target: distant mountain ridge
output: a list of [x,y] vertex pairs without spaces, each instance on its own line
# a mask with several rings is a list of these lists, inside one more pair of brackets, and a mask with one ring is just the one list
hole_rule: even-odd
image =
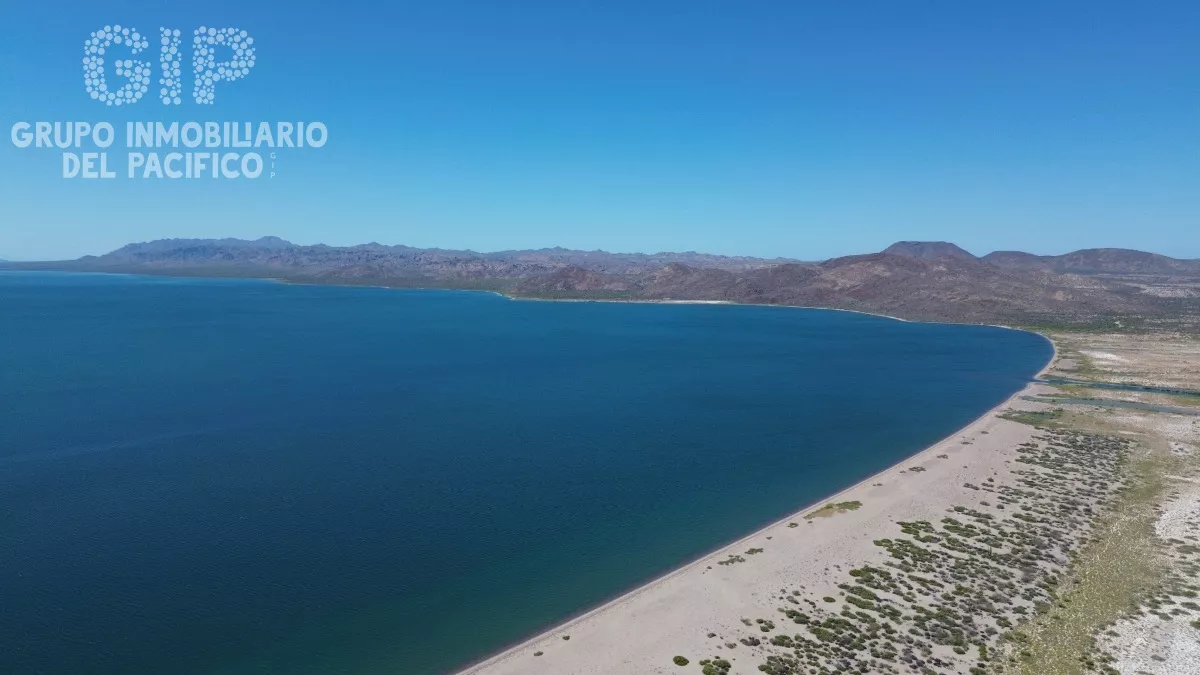
[[309,274],[368,278],[484,278],[491,277],[514,278],[553,271],[563,266],[572,265],[607,273],[622,273],[634,269],[678,263],[701,268],[748,269],[793,261],[705,254],[693,252],[644,254],[640,253],[613,253],[552,248],[481,253],[468,250],[422,249],[399,245],[391,246],[374,243],[343,247],[320,244],[308,246],[298,245],[276,237],[264,237],[253,241],[234,239],[173,239],[131,244],[101,256],[86,256],[78,262],[95,267],[135,265],[160,268],[207,267],[256,267],[279,272],[300,271]]
[[1170,299],[1147,292],[1146,284],[1122,279],[1149,275],[1181,277],[1200,273],[1200,262],[1120,249],[1087,249],[1060,256],[1040,256],[1018,252],[995,252],[979,258],[949,242],[901,241],[878,253],[840,257],[820,262],[713,255],[694,252],[643,254],[549,248],[482,253],[466,250],[425,249],[371,243],[353,246],[297,245],[274,236],[250,241],[237,239],[168,239],[128,245],[107,254],[58,263],[10,263],[7,267],[198,276],[263,277],[306,283],[488,289],[529,297],[651,300],[697,300],[857,309],[909,318],[975,322],[1082,321],[1110,315],[1164,316],[1176,311],[1192,292],[1188,286],[1173,287]]
[[1177,259],[1157,254],[1127,249],[1097,248],[1081,250],[1059,256],[1040,256],[1017,251],[999,251],[983,256],[983,260],[1004,269],[1028,271],[1036,270],[1061,274],[1104,275],[1200,275],[1200,260]]

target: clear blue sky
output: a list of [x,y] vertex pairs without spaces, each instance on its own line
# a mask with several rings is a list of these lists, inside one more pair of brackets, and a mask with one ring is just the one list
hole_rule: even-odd
[[[5,134],[0,153],[0,256],[31,259],[72,257],[154,238],[278,235],[300,243],[382,243],[488,250],[550,246],[627,251],[688,250],[815,259],[879,249],[897,239],[950,239],[977,253],[1013,248],[1048,254],[1096,246],[1136,247],[1182,257],[1200,257],[1200,2],[831,0],[595,0],[359,2],[46,2],[7,5],[0,101]],[[328,146],[281,155],[277,178],[233,181],[64,180],[58,150],[15,149],[7,136],[17,120],[151,120],[321,120],[329,126]],[[257,63],[247,80],[222,86],[216,105],[167,108],[157,102],[157,76],[147,99],[117,111],[89,99],[83,87],[82,44],[90,32],[112,22],[135,27],[154,41],[157,27],[236,26],[256,37]]]

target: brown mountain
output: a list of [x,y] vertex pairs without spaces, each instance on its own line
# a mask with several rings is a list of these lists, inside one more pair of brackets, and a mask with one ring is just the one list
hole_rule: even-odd
[[1118,278],[1122,274],[1190,275],[1198,261],[1181,261],[1149,253],[1094,248],[1062,256],[1038,256],[1008,251],[978,258],[948,242],[900,242],[879,253],[842,257],[818,263],[707,255],[698,253],[618,254],[557,248],[489,253],[369,244],[349,247],[299,246],[271,236],[256,240],[166,240],[129,245],[105,255],[61,263],[17,264],[22,268],[105,271],[198,276],[272,277],[296,282],[491,289],[529,297],[720,301],[855,309],[910,318],[968,322],[1079,323],[1112,316],[1153,317],[1192,311],[1190,290],[1174,285],[1169,294],[1151,292],[1144,279],[1135,282]]
[[1152,253],[1126,249],[1101,248],[1097,249],[1086,249],[1058,256],[1040,256],[1017,251],[997,251],[984,256],[982,260],[1004,269],[1018,271],[1040,271],[1062,274],[1129,276],[1141,275],[1164,276],[1200,276],[1200,260],[1183,260]]
[[621,277],[572,265],[569,265],[548,273],[519,281],[511,287],[514,292],[529,295],[577,294],[582,293],[604,293],[623,294],[633,290],[630,281]]
[[[1054,275],[1011,273],[977,259],[952,254],[933,259],[888,253],[842,257],[817,264],[787,264],[739,272],[715,269],[698,269],[677,263],[640,275],[627,277],[628,297],[664,300],[716,300],[745,303],[844,308],[913,318],[952,321],[1017,322],[1037,317],[1073,321],[1106,314],[1134,314],[1146,311],[1155,301],[1138,296],[1136,289],[1115,288],[1101,284],[1080,284],[1071,278]],[[527,295],[588,289],[563,287],[559,274],[525,280],[514,291]],[[586,282],[595,287],[598,280],[589,276]]]
[[888,254],[930,260],[935,260],[941,258],[955,258],[963,260],[978,260],[975,256],[954,244],[947,242],[902,241],[891,245],[882,252]]
[[95,269],[141,268],[173,272],[218,270],[255,276],[289,276],[293,274],[331,279],[437,279],[522,278],[571,266],[612,274],[625,274],[676,263],[704,269],[748,270],[792,261],[715,255],[692,252],[647,254],[573,250],[560,248],[483,253],[467,250],[424,249],[373,243],[346,247],[296,245],[276,237],[264,237],[253,241],[233,239],[208,240],[174,239],[131,244],[101,256],[88,256],[68,264]]

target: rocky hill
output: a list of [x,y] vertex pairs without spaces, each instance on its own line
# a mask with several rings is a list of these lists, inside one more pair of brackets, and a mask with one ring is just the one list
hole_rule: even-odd
[[963,260],[978,260],[975,256],[954,244],[947,242],[940,242],[901,241],[894,244],[885,249],[882,253],[929,260],[935,260],[941,258],[953,258]]
[[984,256],[983,260],[1003,269],[1017,271],[1040,271],[1062,274],[1128,276],[1150,275],[1155,276],[1200,276],[1200,260],[1177,259],[1152,253],[1126,249],[1101,248],[1081,250],[1058,256],[1040,256],[1017,251],[997,251]]
[[128,245],[107,254],[62,263],[16,264],[24,268],[127,272],[173,275],[267,277],[299,282],[459,288],[486,288],[529,297],[662,300],[702,300],[854,309],[919,319],[980,322],[1079,323],[1110,316],[1153,317],[1178,312],[1188,293],[1155,294],[1146,283],[1122,280],[1121,275],[1165,275],[1178,280],[1200,271],[1200,261],[1177,260],[1154,254],[1112,249],[1090,249],[1060,256],[1039,256],[1017,252],[997,252],[979,258],[949,242],[899,242],[878,253],[842,257],[818,263],[686,253],[624,254],[556,248],[488,253],[369,244],[345,247],[296,245],[273,236],[254,240],[164,240]]

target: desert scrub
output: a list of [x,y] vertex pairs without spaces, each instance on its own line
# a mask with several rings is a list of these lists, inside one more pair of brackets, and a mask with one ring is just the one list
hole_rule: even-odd
[[678,666],[685,666],[689,664],[689,660],[682,656],[678,655],[673,657],[673,663]]
[[1061,418],[1064,412],[1062,408],[1057,408],[1047,411],[1025,411],[1011,410],[1001,414],[1000,418],[1037,427],[1043,426],[1047,426]]
[[1074,675],[1094,670],[1106,659],[1094,650],[1094,637],[1110,624],[1123,616],[1155,587],[1164,572],[1154,532],[1155,507],[1163,492],[1169,459],[1159,453],[1147,452],[1129,460],[1123,468],[1128,481],[1112,502],[1112,508],[1098,519],[1088,544],[1082,548],[1056,595],[1056,602],[1039,605],[1039,612],[1016,632],[1006,635],[1004,650],[1012,672],[1028,675],[1055,674]]
[[805,519],[828,517],[849,511],[854,511],[859,509],[863,504],[859,501],[845,501],[835,503],[831,502],[812,512],[804,516]]
[[[1006,667],[993,652],[1001,633],[1015,622],[1008,619],[1032,614],[1035,607],[1054,607],[1065,583],[1065,573],[1089,533],[1097,508],[1111,503],[1123,482],[1118,473],[1132,443],[1128,439],[1082,432],[1045,429],[1015,448],[1012,484],[1001,484],[989,479],[977,488],[993,500],[1010,504],[1013,511],[985,511],[966,505],[948,505],[944,516],[936,520],[898,521],[898,535],[873,541],[890,559],[876,565],[863,565],[847,571],[840,599],[825,595],[824,604],[801,597],[809,606],[807,612],[785,605],[776,609],[798,627],[798,633],[772,632],[770,638],[755,645],[766,658],[757,668],[771,675],[815,675],[838,672],[889,675],[965,672],[981,675]],[[795,599],[782,588],[781,601]]]

